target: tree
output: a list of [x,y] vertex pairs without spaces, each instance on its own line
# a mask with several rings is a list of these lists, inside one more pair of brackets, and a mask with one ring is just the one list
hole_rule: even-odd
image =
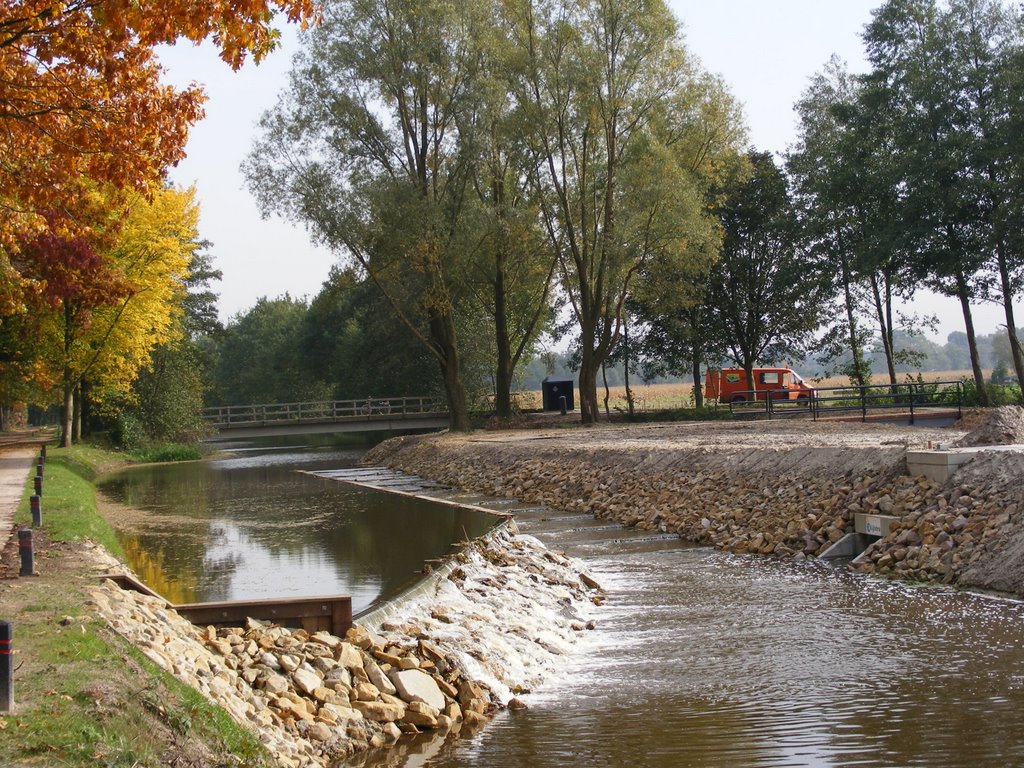
[[986,294],[983,267],[992,252],[998,254],[1003,245],[993,227],[1007,190],[999,181],[1001,164],[998,143],[1005,138],[997,129],[1000,118],[992,90],[1001,41],[1012,37],[1012,29],[999,21],[1002,5],[986,0],[965,0],[941,9],[934,0],[891,0],[877,11],[864,36],[872,66],[871,87],[892,104],[900,173],[902,235],[915,273],[935,290],[957,299],[961,305],[979,404],[986,405],[988,400],[971,308],[972,301]]
[[87,184],[99,183],[148,193],[159,187],[164,170],[183,156],[188,127],[202,116],[202,91],[195,86],[179,91],[159,83],[160,68],[153,54],[154,46],[183,38],[195,42],[211,37],[230,66],[237,69],[249,54],[259,61],[275,44],[278,33],[270,26],[275,12],[281,10],[291,22],[314,20],[317,5],[311,0],[170,0],[156,4],[131,0],[73,0],[59,4],[48,0],[13,0],[0,9],[0,211],[0,317],[13,314],[22,307],[21,284],[26,277],[16,256],[20,244],[46,231],[71,241],[81,233],[81,222],[71,215]]
[[333,268],[327,280],[311,303],[302,323],[300,344],[308,377],[331,384],[335,398],[358,399],[370,396],[419,396],[441,394],[443,390],[436,365],[429,354],[401,323],[371,281],[360,277],[354,269]]
[[330,398],[330,388],[324,381],[308,379],[300,341],[308,304],[303,300],[294,299],[287,295],[274,299],[260,298],[252,308],[232,319],[224,330],[215,377],[217,392],[215,398],[220,404],[253,404],[324,400]]
[[508,59],[512,49],[497,29],[484,43],[480,108],[467,113],[461,121],[460,138],[474,157],[471,168],[473,186],[482,210],[480,257],[473,262],[474,279],[470,285],[479,307],[492,321],[495,363],[493,373],[496,416],[508,419],[512,414],[511,392],[516,368],[534,346],[541,331],[552,324],[556,311],[552,295],[557,260],[546,244],[537,212],[530,195],[528,148],[521,114],[509,100],[509,79],[514,75],[514,66]]
[[462,371],[456,315],[466,289],[470,255],[479,239],[466,215],[470,165],[459,140],[459,116],[476,104],[479,35],[490,20],[488,6],[464,0],[358,0],[328,6],[322,25],[307,37],[307,49],[296,58],[287,92],[261,122],[262,136],[244,166],[250,185],[265,212],[278,212],[307,223],[316,238],[352,258],[375,284],[411,334],[421,342],[438,364],[444,381],[452,430],[466,431],[471,428]]
[[140,369],[148,363],[154,347],[171,338],[177,328],[174,321],[183,293],[182,282],[195,247],[198,214],[193,191],[166,189],[155,194],[151,203],[138,195],[128,198],[128,211],[112,245],[101,251],[83,236],[70,239],[51,233],[36,237],[24,251],[31,276],[45,287],[40,295],[40,355],[53,379],[62,385],[63,419],[62,445],[69,445],[75,434],[75,393],[88,378],[97,403],[126,396]]
[[772,363],[803,356],[828,309],[829,282],[817,273],[799,246],[797,221],[784,177],[769,154],[750,151],[751,174],[734,179],[723,188],[723,201],[718,209],[724,233],[720,257],[711,271],[710,305],[713,324],[719,327],[734,360],[745,369],[748,381],[753,381],[752,369],[758,361]]
[[703,215],[704,180],[696,168],[704,162],[684,139],[700,111],[700,97],[706,90],[678,40],[675,20],[662,0],[590,0],[570,5],[549,5],[528,0],[506,4],[508,35],[515,48],[519,68],[513,95],[523,113],[535,169],[531,176],[551,247],[558,256],[561,284],[578,328],[580,357],[579,389],[582,421],[590,424],[599,418],[595,377],[619,341],[625,300],[636,275],[650,258],[686,257],[687,235],[700,226],[714,226]]
[[154,349],[148,366],[142,369],[134,383],[126,407],[120,415],[121,437],[127,447],[136,447],[130,442],[152,440],[165,442],[194,443],[204,436],[207,428],[203,415],[206,391],[211,387],[212,359],[199,340],[217,336],[223,329],[217,317],[216,306],[217,295],[211,290],[210,283],[221,278],[221,272],[212,268],[212,257],[207,250],[209,243],[200,242],[192,256],[187,277],[181,282],[186,292],[182,299],[182,312],[176,321],[181,330],[174,337]]

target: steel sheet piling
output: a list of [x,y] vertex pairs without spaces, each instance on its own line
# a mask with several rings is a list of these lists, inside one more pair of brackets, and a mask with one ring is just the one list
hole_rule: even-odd
[[13,692],[13,625],[6,621],[0,621],[0,712],[9,712],[13,710],[14,701]]
[[33,534],[31,529],[20,529],[18,533],[19,555],[20,553],[21,565],[20,576],[30,576],[34,574],[34,565]]

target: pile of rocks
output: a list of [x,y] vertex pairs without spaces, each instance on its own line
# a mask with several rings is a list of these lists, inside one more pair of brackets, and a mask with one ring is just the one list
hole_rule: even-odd
[[[434,594],[409,607],[405,614],[375,631],[363,626],[353,627],[344,638],[268,625],[250,619],[245,628],[195,628],[159,599],[120,589],[110,580],[90,589],[97,612],[156,663],[225,708],[238,721],[257,729],[263,742],[283,767],[328,765],[363,749],[393,744],[402,734],[431,730],[445,732],[478,723],[498,708],[525,706],[510,693],[534,684],[538,666],[504,661],[498,655],[488,658],[490,639],[472,630],[467,616],[495,616],[495,605],[505,605],[510,615],[536,616],[543,622],[528,628],[495,623],[489,631],[517,635],[527,652],[557,655],[569,648],[576,633],[585,627],[573,609],[589,603],[593,591],[573,561],[548,551],[533,539],[506,530],[479,541],[460,554],[450,577],[439,579]],[[548,642],[551,635],[560,639],[561,645]]]
[[[980,567],[1005,549],[1011,533],[1022,527],[1018,511],[1024,503],[1024,483],[1013,453],[981,454],[945,484],[906,475],[905,444],[881,429],[875,448],[827,446],[827,433],[807,423],[807,444],[789,431],[783,444],[771,438],[772,425],[765,425],[766,440],[761,448],[735,448],[735,431],[722,430],[720,444],[715,448],[716,425],[705,425],[699,445],[687,446],[668,440],[661,451],[649,440],[642,451],[628,451],[610,444],[567,452],[557,437],[549,437],[540,445],[523,440],[462,440],[438,437],[397,440],[381,445],[366,459],[465,488],[613,520],[628,526],[676,533],[690,541],[737,553],[757,553],[799,559],[818,555],[853,529],[855,512],[905,516],[888,537],[872,546],[861,568],[899,578],[1008,588]],[[1021,409],[993,414],[1000,426],[979,425],[977,436],[1004,432],[1022,416]],[[629,428],[624,427],[619,446],[631,440]],[[1024,535],[1020,543],[1021,571],[1024,575]],[[1024,577],[1010,591],[1024,591]]]

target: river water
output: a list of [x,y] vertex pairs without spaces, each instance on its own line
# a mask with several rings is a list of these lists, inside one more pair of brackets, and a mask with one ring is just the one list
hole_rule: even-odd
[[237,450],[228,456],[199,462],[131,468],[104,479],[100,487],[103,494],[125,508],[117,516],[117,535],[132,568],[150,586],[173,603],[349,594],[356,614],[419,579],[425,562],[450,553],[453,543],[483,534],[495,521],[463,510],[363,490],[295,471],[347,467],[359,459],[358,451],[287,447]]
[[[598,629],[586,633],[559,673],[527,698],[529,710],[503,713],[479,733],[427,741],[357,760],[358,765],[538,768],[561,766],[625,767],[928,766],[1024,766],[1024,608],[1020,603],[944,589],[916,588],[854,576],[821,564],[792,564],[689,547],[672,538],[633,532],[582,517],[535,509],[518,514],[522,530],[583,560],[609,593],[605,604],[592,610]],[[414,503],[398,508],[380,543],[368,547],[356,566],[340,566],[345,558],[328,550],[351,537],[331,534],[334,523],[346,526],[349,488],[335,483],[336,491],[283,470],[291,463],[311,468],[309,457],[296,454],[270,472],[254,458],[265,479],[240,497],[221,488],[214,495],[235,499],[207,530],[233,532],[217,538],[219,556],[200,561],[224,559],[236,543],[256,539],[260,521],[291,530],[297,503],[317,507],[327,498],[333,513],[320,512],[310,540],[288,549],[304,553],[291,567],[319,581],[326,569],[341,573],[354,586],[374,557],[392,558],[389,547],[405,548],[399,539],[421,539],[425,512]],[[357,492],[372,518],[398,501],[382,494]],[[254,520],[246,515],[257,495],[278,498]],[[400,570],[416,570],[415,553],[405,552]],[[384,577],[372,576],[368,593],[381,594]],[[235,471],[215,462],[211,470],[195,464],[197,473]],[[250,569],[237,563],[229,583]],[[319,456],[321,468],[340,457]],[[173,517],[183,513],[168,508],[159,513]],[[164,563],[173,546],[164,542]],[[446,521],[442,529],[466,524]],[[122,495],[134,505],[135,492]]]

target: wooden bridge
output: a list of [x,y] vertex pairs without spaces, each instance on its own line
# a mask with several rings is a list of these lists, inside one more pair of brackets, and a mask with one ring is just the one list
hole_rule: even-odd
[[443,428],[448,425],[448,409],[443,397],[369,397],[360,399],[267,404],[217,406],[204,409],[204,416],[210,426],[217,430],[207,441],[298,434],[381,431],[400,431]]

